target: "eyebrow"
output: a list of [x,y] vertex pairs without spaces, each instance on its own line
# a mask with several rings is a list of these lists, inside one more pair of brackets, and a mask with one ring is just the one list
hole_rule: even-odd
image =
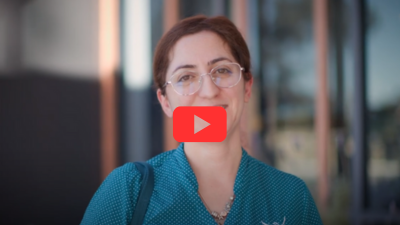
[[210,61],[206,64],[211,65],[212,65],[218,62],[226,60],[226,61],[233,62],[231,60],[225,57],[221,57],[214,59]]
[[[227,61],[232,62],[231,60],[225,57],[220,57],[215,59],[214,59],[208,62],[207,65],[212,65],[218,62],[226,60]],[[181,65],[176,68],[175,69],[172,73],[173,75],[177,70],[181,69],[186,68],[196,68],[196,65],[188,64],[184,64],[186,65]]]

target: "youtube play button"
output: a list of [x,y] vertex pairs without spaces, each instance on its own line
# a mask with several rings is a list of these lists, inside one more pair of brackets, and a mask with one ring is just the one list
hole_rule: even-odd
[[178,107],[174,110],[173,115],[173,135],[176,141],[181,142],[219,142],[223,141],[226,137],[227,129],[227,117],[226,112],[224,108],[219,106],[190,106],[188,107]]
[[205,128],[209,126],[211,124],[209,123],[195,115],[194,116],[194,134],[195,134]]

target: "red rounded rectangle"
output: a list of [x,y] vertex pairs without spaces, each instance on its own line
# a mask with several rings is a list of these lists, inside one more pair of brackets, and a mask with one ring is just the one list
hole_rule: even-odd
[[221,142],[226,139],[227,131],[227,116],[226,112],[224,108],[220,106],[182,106],[176,108],[173,113],[173,135],[176,141],[181,142]]

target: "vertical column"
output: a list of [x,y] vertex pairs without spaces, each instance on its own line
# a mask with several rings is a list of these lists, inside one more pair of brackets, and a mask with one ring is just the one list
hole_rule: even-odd
[[232,0],[232,7],[231,12],[232,10],[232,19],[235,24],[238,28],[245,40],[247,40],[247,1],[245,0]]
[[122,126],[123,134],[122,139],[123,161],[126,162],[147,160],[152,156],[151,147],[151,141],[157,141],[156,137],[152,137],[151,132],[151,82],[151,14],[150,1],[134,0],[123,0],[121,9],[122,17],[122,45],[121,49],[122,55],[122,74],[123,78],[122,93]]
[[318,169],[318,200],[323,210],[327,205],[328,193],[328,170],[327,159],[329,136],[329,108],[328,85],[327,69],[328,43],[327,29],[328,21],[327,0],[314,0],[313,4],[314,22],[314,34],[316,46],[316,65],[317,82],[315,127],[317,138]]
[[[179,18],[179,0],[164,0],[164,33],[168,31],[170,29],[178,22]],[[172,118],[167,117],[164,113],[164,149],[165,151],[169,150],[174,149],[178,146],[179,143],[174,139],[173,134],[173,127]]]
[[[247,5],[247,0],[233,0],[231,4],[232,19],[234,23],[242,34],[243,38],[247,41],[247,10],[248,12]],[[249,107],[257,105],[255,104],[246,104],[242,114],[240,123],[241,129],[241,139],[242,147],[245,148],[250,155],[254,155],[252,150],[251,141],[251,135],[250,124],[252,112],[256,111]]]
[[225,7],[225,1],[223,0],[214,0],[211,2],[212,12],[212,16],[219,16],[224,15]]
[[101,111],[100,109],[101,125],[101,179],[104,180],[107,175],[117,166],[117,135],[116,84],[116,73],[119,63],[119,32],[118,28],[119,24],[119,6],[118,1],[99,0],[99,5],[99,60],[100,97]]
[[368,204],[367,199],[367,157],[366,153],[368,148],[367,143],[367,111],[366,94],[365,43],[365,4],[363,0],[353,0],[352,11],[353,19],[352,36],[353,40],[355,69],[354,74],[354,107],[352,129],[353,127],[354,145],[354,152],[352,158],[352,177],[353,181],[352,186],[352,204],[353,210],[352,214],[353,224],[362,224],[361,215]]

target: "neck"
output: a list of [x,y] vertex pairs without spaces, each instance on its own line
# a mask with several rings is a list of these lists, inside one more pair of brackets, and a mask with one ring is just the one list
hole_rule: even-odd
[[233,186],[240,163],[242,155],[242,152],[240,140],[240,130],[235,128],[235,132],[231,133],[223,142],[190,142],[184,143],[184,148],[186,156],[194,172],[199,183],[205,180],[217,180],[220,182],[227,182],[232,184]]

